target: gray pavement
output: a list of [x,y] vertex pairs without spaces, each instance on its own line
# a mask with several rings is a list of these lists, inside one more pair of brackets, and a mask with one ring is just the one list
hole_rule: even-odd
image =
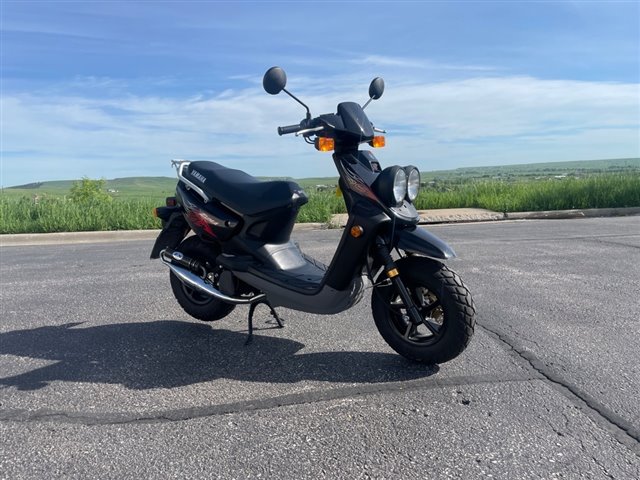
[[[375,329],[367,300],[341,315],[317,316],[281,309],[287,327],[273,330],[262,310],[255,342],[246,348],[246,308],[239,307],[227,318],[209,325],[189,319],[171,297],[166,268],[148,259],[151,240],[104,243],[0,247],[0,478],[488,478],[640,478],[640,388],[639,315],[640,217],[571,220],[515,221],[434,226],[429,229],[452,244],[460,258],[450,263],[472,290],[478,311],[478,326],[470,347],[457,359],[433,368],[408,363],[388,348]],[[295,234],[305,252],[328,262],[341,232],[337,230],[309,230]]]

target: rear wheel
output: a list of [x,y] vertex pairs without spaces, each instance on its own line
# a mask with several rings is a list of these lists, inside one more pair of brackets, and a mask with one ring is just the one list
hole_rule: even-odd
[[[211,321],[218,320],[226,316],[234,309],[235,305],[223,302],[183,283],[171,271],[170,280],[172,290],[178,302],[185,312],[197,319],[204,321]],[[214,261],[220,251],[212,245],[203,243],[198,237],[194,236],[185,239],[176,249],[187,256],[197,260],[205,266],[209,283],[218,289],[219,275],[219,269]]]
[[377,328],[384,339],[397,353],[411,360],[428,364],[443,363],[456,357],[466,348],[474,332],[475,322],[475,309],[471,295],[459,276],[444,265],[423,257],[404,257],[396,263],[402,281],[410,293],[423,321],[419,324],[413,323],[396,289],[390,281],[374,288],[372,296],[372,311]]

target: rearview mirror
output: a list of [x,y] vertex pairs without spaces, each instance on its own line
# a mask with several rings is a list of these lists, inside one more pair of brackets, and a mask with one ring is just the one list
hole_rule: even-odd
[[369,96],[372,100],[376,100],[380,98],[384,91],[384,81],[381,77],[377,77],[372,80],[369,89]]
[[279,94],[286,86],[286,74],[282,68],[275,66],[268,69],[263,78],[263,87],[266,92],[273,95]]

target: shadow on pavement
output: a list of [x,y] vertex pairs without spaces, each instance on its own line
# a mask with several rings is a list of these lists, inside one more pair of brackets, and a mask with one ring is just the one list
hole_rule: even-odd
[[169,388],[189,385],[221,378],[258,382],[291,383],[307,380],[354,383],[392,382],[426,377],[437,373],[438,367],[413,364],[393,353],[359,352],[347,351],[297,354],[305,345],[295,341],[255,334],[253,343],[245,347],[246,333],[212,328],[206,324],[198,324],[179,321],[157,321],[144,323],[130,323],[78,328],[83,323],[73,323],[0,333],[0,354],[56,361],[56,363],[21,374],[0,379],[0,385],[16,387],[21,390],[34,390],[42,388],[52,381],[60,381],[120,384],[131,389]]

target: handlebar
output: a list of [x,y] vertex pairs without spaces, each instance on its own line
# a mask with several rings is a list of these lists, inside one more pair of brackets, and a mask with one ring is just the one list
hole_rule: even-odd
[[278,127],[277,131],[280,136],[287,134],[295,133],[302,129],[303,128],[299,123],[295,125],[284,126]]

